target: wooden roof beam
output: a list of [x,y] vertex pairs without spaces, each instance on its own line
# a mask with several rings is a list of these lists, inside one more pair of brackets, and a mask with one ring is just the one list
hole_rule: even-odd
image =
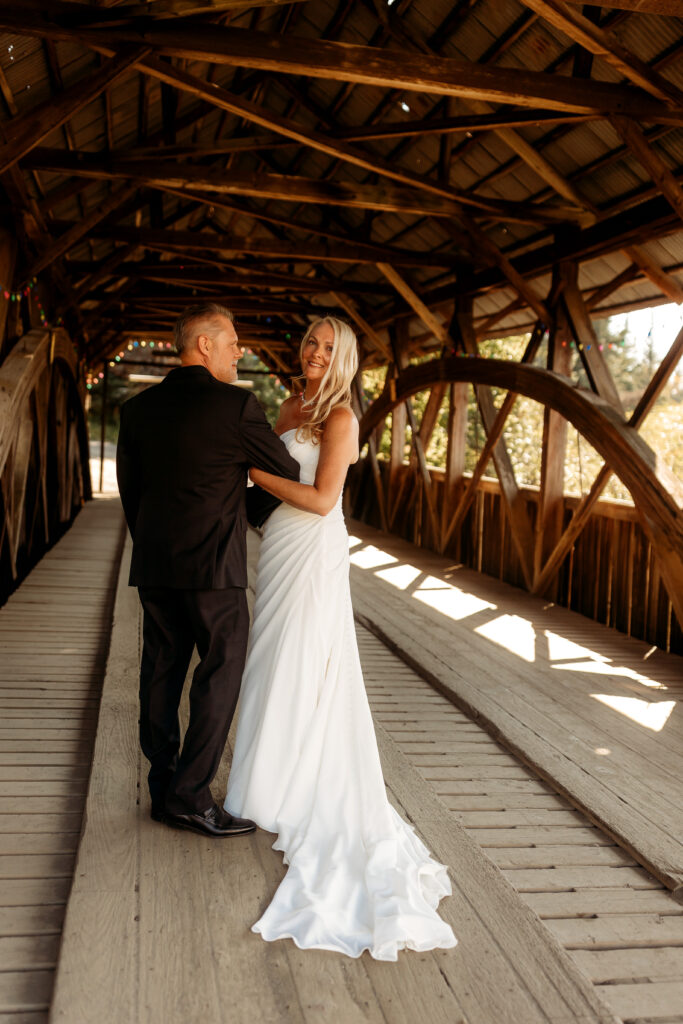
[[352,141],[374,141],[432,134],[458,134],[472,132],[489,131],[507,127],[514,128],[529,125],[536,127],[546,124],[575,124],[600,119],[599,114],[568,114],[550,111],[508,111],[502,110],[488,114],[456,116],[432,120],[424,119],[395,122],[380,123],[335,129],[329,132],[330,137]]
[[355,303],[340,291],[332,293],[332,297],[338,304],[355,323],[361,332],[371,343],[374,349],[380,353],[388,362],[392,361],[393,355],[389,347],[386,342],[376,330],[367,321],[358,309]]
[[[298,243],[298,248],[294,251],[290,241],[244,239],[228,234],[223,235],[184,231],[137,228],[118,225],[103,225],[97,224],[89,231],[93,236],[137,245],[149,249],[162,249],[180,255],[189,250],[247,253],[269,258],[276,262],[311,262],[376,263],[379,252],[386,256],[388,250],[375,246],[314,243]],[[437,254],[392,250],[391,259],[403,266],[452,266],[455,258],[450,254]]]
[[612,118],[612,122],[619,135],[628,148],[650,175],[662,194],[681,220],[683,220],[683,190],[671,171],[662,158],[649,143],[640,127],[630,118],[620,116]]
[[668,106],[637,89],[596,81],[585,81],[538,72],[495,67],[482,67],[465,60],[318,40],[312,48],[310,39],[289,34],[284,38],[257,31],[199,23],[154,22],[145,28],[77,28],[63,23],[46,12],[39,16],[24,8],[18,10],[14,0],[0,0],[0,28],[26,35],[78,41],[109,54],[122,43],[147,44],[158,54],[245,68],[404,90],[571,112],[609,114],[626,112],[639,119],[657,121],[660,114],[668,111]]
[[[95,268],[87,261],[68,261],[69,272],[76,277],[92,272],[102,284],[107,276],[126,276],[133,280],[193,286],[198,285],[249,287],[255,289],[300,291],[307,294],[326,294],[334,290],[340,291],[340,281],[257,269],[250,264],[241,270],[234,269],[234,263],[214,267],[192,263],[193,256],[187,253],[182,266],[167,262],[156,264],[129,262],[108,268],[113,256]],[[344,294],[374,295],[383,294],[393,294],[393,289],[380,283],[356,282],[345,278],[341,283]]]
[[255,0],[149,0],[145,2],[125,3],[109,7],[89,4],[80,0],[22,0],[22,8],[34,13],[44,13],[48,16],[67,21],[71,24],[83,27],[106,27],[134,24],[136,20],[142,19],[143,23],[151,19],[159,20],[183,18],[199,15],[221,15],[236,10],[241,12],[250,7],[282,6],[293,3],[305,2],[305,0]]
[[[574,217],[584,226],[595,221],[597,212],[571,184],[531,145],[515,130],[509,127],[497,130],[497,134],[544,180],[559,194],[574,204]],[[549,324],[551,320],[547,308],[540,298],[521,276],[516,274],[515,270],[499,249],[467,214],[462,214],[460,219],[467,232],[475,243],[473,248],[486,254],[489,261],[500,267],[503,272],[518,293],[526,299],[543,322]],[[492,113],[491,105],[481,101],[474,102],[478,115]],[[416,37],[407,44],[429,53],[430,45]]]
[[[568,180],[555,169],[550,162],[541,155],[537,147],[533,146],[511,126],[503,125],[493,129],[500,138],[557,193],[575,206],[575,218],[583,225],[594,222],[598,213],[571,184]],[[423,41],[414,33],[409,37],[389,15],[393,34],[395,26],[398,30],[396,37],[405,45],[428,53],[433,52],[427,42]],[[478,116],[497,118],[497,113],[490,104],[480,101],[472,101]],[[497,45],[488,59],[485,55],[481,63],[485,64],[499,54]],[[534,16],[527,13],[521,20],[522,26]],[[476,189],[470,189],[471,194],[477,194]]]
[[581,6],[585,4],[605,8],[637,13],[647,13],[659,15],[681,15],[680,0],[566,0],[567,3]]
[[593,290],[587,297],[584,292],[584,302],[589,313],[609,296],[627,283],[638,277],[640,268],[634,263],[631,264],[609,281]]
[[683,93],[672,83],[665,79],[603,29],[580,13],[569,8],[560,0],[521,0],[524,4],[585,49],[604,60],[631,82],[665,103],[680,107],[683,103]]
[[678,304],[683,303],[683,288],[659,263],[646,253],[642,246],[632,245],[622,250],[664,294]]
[[516,268],[498,247],[492,242],[481,228],[469,218],[464,224],[465,228],[472,236],[481,252],[488,258],[489,262],[498,268],[515,290],[526,302],[536,314],[540,321],[548,327],[552,322],[552,316],[546,305],[525,277]]
[[[388,184],[366,185],[352,181],[343,182],[307,179],[302,177],[272,174],[225,174],[223,170],[192,164],[180,164],[167,168],[155,160],[136,160],[88,154],[71,154],[64,150],[36,149],[26,157],[25,165],[34,168],[102,179],[124,178],[155,187],[180,189],[186,187],[226,195],[241,195],[293,202],[302,202],[457,219],[462,211],[460,201],[412,188]],[[477,199],[474,203],[479,213],[486,207],[499,218],[526,223],[559,224],[575,218],[577,211],[564,207],[530,207],[507,201]]]
[[[551,208],[548,212],[541,207],[524,209],[524,204],[515,204],[462,192],[401,168],[398,164],[385,161],[378,156],[353,147],[343,141],[303,127],[292,119],[276,114],[257,104],[234,95],[214,85],[209,86],[200,79],[155,58],[148,58],[142,66],[147,72],[163,82],[207,100],[221,109],[293,141],[368,171],[420,190],[495,214],[517,219],[522,215],[534,223],[548,216],[556,220],[559,212]],[[572,220],[572,211],[564,210],[559,216]]]
[[137,189],[137,185],[126,184],[114,191],[107,200],[100,204],[88,215],[74,225],[41,252],[25,273],[25,279],[29,280],[62,256],[95,228],[106,217],[132,196]]
[[[290,218],[274,216],[255,208],[241,204],[229,202],[222,198],[217,199],[214,193],[201,193],[186,189],[177,189],[158,186],[154,186],[167,193],[185,199],[190,199],[199,204],[205,205],[238,216],[276,226],[297,233],[303,232],[305,234],[344,244],[359,244],[364,247],[367,243],[356,243],[351,235],[340,235],[320,227]],[[285,238],[282,232],[272,232],[274,237]]]
[[94,74],[88,75],[63,92],[3,125],[6,142],[0,148],[0,173],[5,171],[28,153],[54,130],[60,127],[123,76],[149,51],[145,47],[125,47],[123,52],[107,61]]
[[[646,233],[650,239],[669,235],[681,229],[665,198],[659,197],[643,204],[636,209],[616,215],[576,233],[560,244],[555,241],[521,255],[514,260],[514,269],[526,280],[548,273],[557,262],[569,259],[590,260],[641,241]],[[505,284],[505,274],[489,269],[477,272],[474,277],[473,286],[476,292],[489,290]],[[449,297],[449,288],[438,287],[430,290],[428,302],[433,304]]]

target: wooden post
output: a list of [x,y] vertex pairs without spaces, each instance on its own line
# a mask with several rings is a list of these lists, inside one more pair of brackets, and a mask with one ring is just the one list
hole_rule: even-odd
[[[444,530],[443,546],[445,548],[454,532],[459,530],[476,494],[478,485],[501,437],[507,418],[517,400],[517,393],[508,391],[487,434],[485,442],[468,484],[464,487],[449,521]],[[544,334],[544,325],[536,324],[520,363],[532,363]],[[501,485],[501,496],[505,502],[505,492]]]
[[[391,448],[389,472],[388,501],[392,523],[395,518],[395,509],[394,500],[396,496],[397,482],[403,467],[406,438],[407,414],[406,407],[404,403],[393,407],[391,415]],[[393,382],[393,365],[387,369],[388,376],[391,372],[390,387]]]
[[[415,418],[411,399],[404,402],[404,407],[408,425],[410,424],[413,453],[408,474],[402,482],[394,503],[393,514],[391,521],[392,525],[398,511],[401,507],[403,495],[413,474],[419,469],[420,478],[424,487],[424,495],[428,510],[433,543],[436,548],[439,544],[440,532],[434,498],[432,484],[420,431]],[[408,365],[407,346],[407,325],[402,320],[392,341],[395,365],[401,370]],[[417,486],[412,496],[416,499],[416,512],[421,518],[420,497],[420,490]]]
[[[541,460],[541,481],[535,529],[534,578],[538,575],[545,560],[554,547],[562,533],[564,513],[564,473],[568,426],[565,418],[546,406],[544,410],[542,455]],[[570,330],[561,293],[555,312],[554,325],[551,329],[548,341],[547,369],[569,376],[571,367]],[[546,592],[546,596],[555,600],[557,588],[557,576]],[[556,270],[555,279],[559,277]]]
[[99,489],[100,493],[103,493],[104,471],[104,462],[107,408],[108,386],[108,362],[105,360],[103,367],[104,376],[103,381],[101,416],[100,447],[100,458]]
[[[376,442],[374,432],[368,439],[368,449],[375,485],[379,509],[381,525],[384,532],[389,532],[387,519],[384,493],[380,467],[378,462]],[[365,408],[365,399],[363,394],[360,370],[353,381],[353,389],[358,409],[361,415]]]
[[449,393],[448,428],[445,481],[444,491],[441,509],[441,535],[439,549],[442,554],[446,545],[446,533],[451,512],[463,492],[465,465],[468,418],[468,384],[464,382],[450,383]]
[[[564,533],[558,539],[553,549],[548,556],[542,570],[536,578],[532,590],[533,594],[543,592],[559,569],[563,561],[572,548],[575,541],[588,521],[592,509],[613,473],[611,469],[606,463],[599,472],[588,494],[583,497]],[[683,328],[678,333],[669,351],[662,361],[628,421],[629,426],[640,427],[675,369],[683,353]]]
[[582,362],[594,391],[611,404],[623,417],[624,413],[620,398],[606,361],[599,347],[599,343],[577,282],[578,270],[576,263],[561,263],[560,272],[564,285],[563,296],[567,315],[570,322]]

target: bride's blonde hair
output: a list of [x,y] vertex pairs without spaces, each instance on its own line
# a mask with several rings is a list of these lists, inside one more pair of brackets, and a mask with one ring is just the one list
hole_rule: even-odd
[[[311,439],[315,444],[320,442],[326,421],[333,409],[338,405],[351,406],[351,385],[358,369],[358,352],[356,335],[347,323],[333,316],[325,316],[316,319],[309,325],[300,344],[299,356],[302,363],[305,346],[311,334],[323,323],[329,324],[334,333],[334,344],[330,363],[322,377],[318,391],[311,401],[303,404],[303,408],[310,412],[309,418],[298,428],[297,437],[301,440]],[[300,394],[305,390],[305,374],[295,378]]]

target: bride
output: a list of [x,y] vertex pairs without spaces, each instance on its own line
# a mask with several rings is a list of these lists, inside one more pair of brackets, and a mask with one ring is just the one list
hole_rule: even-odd
[[273,848],[283,851],[288,871],[262,917],[252,928],[268,941],[289,937],[300,947],[333,950],[358,958],[366,949],[378,960],[396,960],[398,949],[423,950],[454,947],[457,939],[435,910],[441,898],[451,893],[446,867],[433,861],[423,843],[388,803],[356,643],[349,585],[348,539],[341,508],[341,494],[348,466],[358,460],[358,424],[350,405],[350,387],[358,366],[356,339],[350,326],[332,316],[312,322],[299,347],[305,391],[283,402],[276,429],[301,467],[300,484],[252,468],[251,480],[283,501],[266,523],[260,553],[250,650],[243,678],[237,735],[225,806],[230,813],[254,819],[261,828],[278,834]]

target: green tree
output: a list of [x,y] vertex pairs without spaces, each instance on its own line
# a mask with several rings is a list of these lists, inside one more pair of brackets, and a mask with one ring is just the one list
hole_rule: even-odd
[[[649,336],[644,352],[628,334],[627,329],[614,330],[608,318],[593,321],[597,339],[621,397],[627,415],[633,410],[659,363],[654,340]],[[529,398],[519,395],[506,423],[504,438],[520,485],[539,486],[544,413],[543,406]],[[641,430],[642,437],[675,473],[683,476],[683,390],[679,378],[674,377],[670,386],[659,399]],[[565,489],[567,493],[586,493],[602,465],[602,458],[570,425],[568,429],[565,468]],[[466,471],[472,472],[486,438],[472,386],[468,390],[468,421],[465,460]],[[480,344],[481,356],[519,361],[528,341],[528,335],[486,340]],[[445,467],[449,410],[447,396],[443,402],[427,453],[429,464],[439,468]],[[385,369],[363,373],[363,386],[368,402],[374,400],[384,387]],[[570,377],[577,385],[589,388],[589,383],[579,351],[573,344]],[[606,498],[630,500],[630,496],[617,478],[612,477],[604,493]],[[430,394],[426,391],[413,396],[412,401],[418,425]],[[388,419],[379,444],[379,456],[388,457],[390,449],[390,432]],[[534,365],[545,366],[547,362],[547,342],[543,341],[535,358]],[[492,388],[494,403],[498,408],[505,395],[505,390]],[[410,454],[410,431],[408,427],[404,457]],[[491,459],[485,473],[495,478],[495,467]],[[434,356],[412,360],[416,364]]]
[[251,390],[262,406],[271,425],[274,426],[278,416],[280,407],[283,401],[289,394],[282,381],[275,373],[270,372],[267,366],[250,350],[246,350],[239,366],[240,379],[252,382]]

